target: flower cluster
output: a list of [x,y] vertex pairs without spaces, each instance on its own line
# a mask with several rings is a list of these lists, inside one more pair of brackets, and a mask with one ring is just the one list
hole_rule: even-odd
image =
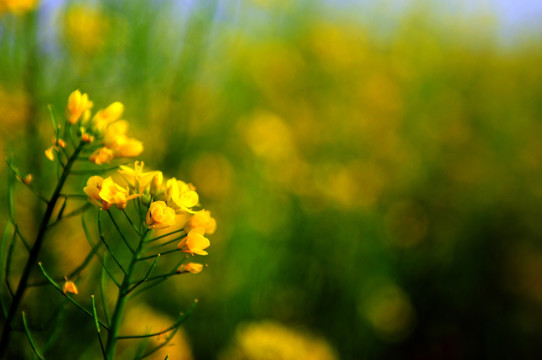
[[[88,195],[90,201],[108,211],[112,206],[122,209],[126,208],[128,201],[135,199],[139,202],[138,207],[142,221],[148,229],[162,229],[182,226],[186,235],[180,241],[177,246],[180,251],[188,254],[207,255],[205,249],[210,246],[210,241],[205,235],[214,233],[217,223],[208,210],[195,210],[199,206],[199,197],[193,185],[174,178],[164,181],[164,177],[161,171],[143,171],[144,163],[135,161],[134,167],[121,165],[115,175],[105,178],[98,176],[93,176],[88,179],[84,192]],[[177,272],[185,272],[198,273],[204,267],[200,264],[189,263],[181,266]],[[120,180],[115,182],[114,178]]]
[[[94,105],[86,93],[82,93],[77,89],[69,95],[66,111],[66,119],[69,126],[76,126],[81,140],[86,143],[93,143],[96,139],[98,146],[94,146],[94,150],[89,157],[90,161],[98,165],[109,163],[115,158],[136,157],[143,151],[143,144],[138,140],[127,136],[128,124],[126,120],[122,120],[121,117],[124,111],[124,105],[119,102],[114,102],[104,109],[98,110],[92,118],[91,110]],[[60,143],[61,139],[57,141],[55,139],[52,146],[46,150],[47,159],[54,160],[54,154],[59,151],[59,147],[66,147]]]

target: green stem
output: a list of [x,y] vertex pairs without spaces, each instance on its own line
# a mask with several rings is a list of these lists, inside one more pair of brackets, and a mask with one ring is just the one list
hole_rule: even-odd
[[122,283],[119,289],[116,305],[112,315],[110,329],[105,350],[107,359],[112,360],[114,359],[116,345],[118,338],[118,334],[125,305],[128,299],[127,294],[129,292],[131,280],[138,257],[141,251],[147,234],[149,233],[149,229],[142,234],[137,248],[132,255],[132,258],[124,276]]
[[60,195],[62,189],[66,181],[74,162],[78,155],[84,147],[85,143],[81,142],[75,150],[66,165],[48,204],[37,234],[36,239],[33,245],[28,259],[24,269],[12,302],[10,306],[6,320],[4,324],[0,341],[0,359],[5,356],[9,342],[12,324],[26,289],[29,277],[32,270],[35,266],[44,240],[48,225]]

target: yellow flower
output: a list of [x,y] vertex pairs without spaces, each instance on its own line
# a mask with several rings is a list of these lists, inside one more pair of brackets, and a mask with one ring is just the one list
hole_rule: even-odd
[[93,119],[93,126],[96,131],[101,132],[105,130],[109,125],[120,119],[124,110],[124,105],[119,102],[114,102],[104,109],[98,111]]
[[110,163],[111,161],[114,157],[114,152],[110,149],[106,147],[103,147],[96,150],[90,155],[89,160],[94,163],[98,165],[101,165],[105,163]]
[[154,179],[158,176],[163,177],[162,173],[158,171],[143,172],[144,163],[136,161],[133,169],[130,167],[122,165],[120,166],[120,170],[118,171],[132,188],[137,189],[139,193],[143,192],[149,186],[156,181],[158,181]]
[[194,186],[191,184],[187,184],[175,178],[172,178],[167,181],[167,192],[168,206],[172,207],[176,210],[181,210],[186,212],[193,213],[191,208],[198,205],[199,201],[199,197],[195,190]]
[[45,153],[46,157],[51,161],[54,161],[54,147],[51,147],[47,149],[46,148]]
[[102,183],[101,188],[99,192],[99,196],[103,202],[103,207],[107,210],[113,205],[120,209],[124,209],[128,201],[139,196],[138,194],[128,195],[128,189],[122,187],[114,182],[112,178],[108,177],[109,178],[104,179]]
[[80,90],[76,90],[71,93],[68,100],[68,104],[66,110],[66,118],[71,124],[75,124],[79,119],[83,113],[87,112],[93,106],[93,102],[89,100],[87,94],[81,94]]
[[77,295],[78,293],[78,289],[74,282],[72,281],[70,281],[66,278],[65,278],[66,280],[63,286],[63,292],[65,296],[68,292]]
[[203,250],[210,246],[210,242],[207,238],[203,236],[202,232],[198,229],[192,229],[188,234],[178,245],[177,248],[183,252],[189,253],[193,255],[195,254],[202,255],[207,255],[208,253]]
[[38,5],[38,0],[0,0],[0,15],[4,12],[11,12],[16,14],[20,14],[34,9]]
[[143,150],[143,145],[141,141],[127,137],[126,134],[128,127],[128,123],[124,120],[120,120],[110,124],[105,130],[103,143],[115,152],[115,157],[135,157],[141,154]]
[[163,175],[161,171],[155,171],[151,182],[150,193],[154,196],[158,195],[162,190],[163,179]]
[[28,174],[22,179],[24,180],[22,180],[24,184],[29,185],[31,183],[33,179],[33,175],[32,174]]
[[87,133],[83,133],[81,137],[82,141],[86,143],[92,143],[94,141],[95,137]]
[[125,209],[127,201],[128,201],[139,196],[140,195],[128,195],[128,189],[122,187],[114,182],[111,177],[104,179],[99,176],[92,176],[87,181],[87,186],[83,189],[93,203],[107,210],[113,205],[120,209]]
[[129,138],[125,136],[119,136],[116,140],[115,144],[111,148],[114,152],[116,157],[136,157],[140,155],[143,151],[143,146],[142,142],[138,140],[133,138]]
[[126,133],[128,129],[128,122],[125,120],[116,121],[105,128],[103,143],[109,147],[113,147],[116,143],[118,138],[126,136]]
[[60,139],[54,138],[52,138],[52,142],[53,146],[57,148],[59,147],[64,148],[66,147],[66,143],[63,139],[59,138]]
[[84,187],[83,191],[85,192],[92,202],[99,206],[103,206],[103,201],[99,194],[102,187],[102,184],[104,180],[102,177],[98,176],[92,176],[87,180],[87,184],[86,187]]
[[206,210],[201,210],[190,217],[184,228],[188,232],[193,229],[197,228],[207,234],[213,234],[216,229],[216,220],[211,217],[210,211]]
[[189,272],[195,274],[196,274],[202,271],[203,267],[203,265],[198,263],[193,263],[189,262],[191,263],[184,264],[179,267],[177,271],[179,273],[185,273]]
[[156,201],[151,204],[146,216],[146,221],[149,229],[160,229],[168,227],[175,224],[175,212],[173,208],[168,207],[164,201]]

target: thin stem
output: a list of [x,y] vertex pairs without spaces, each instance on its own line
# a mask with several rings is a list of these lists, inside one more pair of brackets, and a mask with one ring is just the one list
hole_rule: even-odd
[[126,212],[124,208],[122,211],[128,221],[133,229],[137,234],[141,236],[141,234],[140,232],[135,226],[131,219]]
[[[62,288],[46,273],[41,263],[41,262],[37,264],[40,268],[43,274],[55,289],[65,296],[66,300],[67,299],[79,309],[87,315],[92,318],[94,318],[94,315],[69,296],[63,292]],[[109,331],[110,328],[102,321],[98,319],[99,324]]]
[[181,313],[177,321],[169,327],[161,331],[153,333],[142,335],[130,335],[118,336],[118,340],[131,339],[137,339],[158,336],[173,330],[177,328],[185,321],[187,317],[191,315],[197,304],[199,300],[195,299],[191,307],[187,313]]
[[124,295],[126,296],[127,295],[136,288],[147,279],[149,278],[155,267],[159,258],[160,258],[160,254],[157,254],[153,263],[145,275],[144,278],[136,282],[133,286],[128,289]]
[[101,300],[104,314],[107,324],[110,325],[110,319],[109,314],[107,309],[107,305],[105,297],[105,276],[104,267],[102,267],[101,276],[100,286]]
[[116,257],[107,243],[103,234],[101,222],[101,216],[103,209],[100,209],[99,215],[98,216],[98,220],[99,236],[102,242],[113,259],[117,265],[126,276],[127,273],[126,271],[120,262]]
[[115,220],[111,212],[112,211],[108,211],[108,214],[117,231],[120,235],[125,244],[128,248],[133,255],[134,253],[134,251],[126,238]]
[[120,288],[111,321],[111,326],[106,346],[106,359],[114,359],[115,351],[117,340],[117,335],[121,322],[122,316],[127,299],[126,294],[130,287],[131,279],[136,263],[146,237],[150,230],[148,228],[141,236],[138,246],[133,255]]
[[40,360],[44,360],[44,359],[34,342],[27,324],[25,312],[23,310],[22,315],[22,319],[25,331],[30,344],[32,349],[35,354]]
[[146,260],[154,258],[158,257],[156,256],[167,255],[173,253],[179,253],[179,250],[177,249],[174,249],[151,255],[143,257],[136,259],[139,261]]
[[37,234],[36,238],[34,242],[20,280],[13,300],[10,306],[6,320],[4,324],[0,341],[0,358],[3,358],[7,350],[9,342],[12,323],[15,317],[21,301],[26,290],[29,277],[33,268],[34,268],[44,240],[48,225],[59,197],[61,191],[67,179],[73,164],[78,155],[85,145],[82,141],[75,149],[67,163],[48,204]]
[[94,295],[91,295],[91,300],[93,311],[94,320],[98,338],[102,353],[104,359],[108,360],[107,359],[103,342],[101,336],[100,324],[99,324],[95,303],[95,299]]
[[145,242],[148,243],[153,242],[163,238],[174,234],[177,233],[184,231],[184,229],[179,229],[174,231],[173,231],[169,233],[156,237],[148,240]]
[[184,235],[177,237],[161,244],[157,245],[154,246],[146,249],[146,251],[149,251],[161,248],[170,244],[181,240],[185,238],[186,236],[187,235]]

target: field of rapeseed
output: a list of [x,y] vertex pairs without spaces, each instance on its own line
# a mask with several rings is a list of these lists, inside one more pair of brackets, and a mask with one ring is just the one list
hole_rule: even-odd
[[398,13],[381,6],[354,9],[328,1],[239,0],[179,1],[108,0],[100,1],[0,0],[0,151],[5,161],[1,162],[0,221],[3,231],[0,253],[0,287],[2,339],[0,353],[6,359],[218,359],[222,360],[303,359],[391,359],[533,358],[542,351],[542,177],[542,37],[525,37],[505,46],[498,36],[498,21],[490,13],[452,13],[440,10],[437,2],[418,2]]

